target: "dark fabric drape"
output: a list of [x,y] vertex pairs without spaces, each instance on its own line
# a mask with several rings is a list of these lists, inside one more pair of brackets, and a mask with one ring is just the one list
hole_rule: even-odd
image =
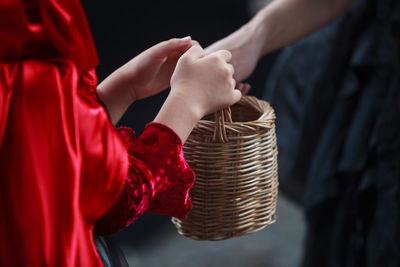
[[304,266],[400,266],[400,140],[400,71],[399,66],[400,2],[383,0],[377,1],[361,0],[356,2],[345,14],[322,30],[283,50],[268,78],[264,98],[272,103],[277,113],[277,134],[280,153],[280,172],[281,188],[304,205],[307,219],[307,233]]

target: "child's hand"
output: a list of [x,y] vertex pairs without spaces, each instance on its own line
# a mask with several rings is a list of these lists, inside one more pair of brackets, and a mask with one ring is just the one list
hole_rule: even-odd
[[178,97],[185,100],[193,112],[198,115],[199,119],[205,115],[213,112],[223,107],[231,105],[240,100],[242,95],[240,91],[235,89],[235,81],[233,78],[234,70],[232,65],[228,63],[231,59],[231,53],[226,50],[220,50],[206,56],[204,51],[200,46],[196,45],[188,50],[179,60],[174,73],[171,79],[171,97]]
[[118,69],[105,79],[97,88],[99,95],[107,107],[111,118],[112,122],[116,123],[126,110],[135,100],[144,98],[158,93],[169,86],[172,73],[180,56],[190,48],[192,44],[196,43],[189,36],[181,39],[172,39],[160,43],[148,49],[140,54]]
[[190,37],[186,37],[181,39],[172,39],[157,44],[143,52],[130,61],[121,68],[122,74],[126,76],[131,88],[130,90],[135,100],[142,99],[156,94],[170,86],[170,79],[179,58],[190,48],[193,43]]
[[225,106],[231,105],[240,100],[242,94],[239,90],[235,89],[235,82],[233,78],[234,69],[229,63],[232,54],[226,50],[220,50],[206,56],[204,51],[200,46],[194,45],[180,58],[171,79],[171,91],[165,103],[155,119],[156,122],[164,123],[175,131],[184,142],[197,122],[205,115]]

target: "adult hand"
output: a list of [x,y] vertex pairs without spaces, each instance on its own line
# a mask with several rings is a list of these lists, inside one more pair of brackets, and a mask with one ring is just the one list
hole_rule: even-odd
[[240,82],[249,77],[255,68],[257,63],[262,56],[275,50],[283,47],[306,36],[312,32],[322,27],[344,12],[354,0],[310,0],[306,1],[292,0],[283,0],[279,1],[273,1],[260,10],[251,20],[235,32],[206,48],[206,53],[211,53],[220,49],[225,49],[230,51],[233,56],[232,63],[235,69],[235,73],[234,77],[236,82]]

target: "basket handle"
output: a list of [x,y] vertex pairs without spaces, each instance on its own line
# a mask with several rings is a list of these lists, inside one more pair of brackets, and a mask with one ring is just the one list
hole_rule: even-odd
[[232,121],[231,110],[229,106],[224,108],[223,108],[214,113],[215,127],[212,141],[214,142],[218,141],[224,143],[228,142],[229,140],[226,132],[225,123],[226,122],[232,123]]

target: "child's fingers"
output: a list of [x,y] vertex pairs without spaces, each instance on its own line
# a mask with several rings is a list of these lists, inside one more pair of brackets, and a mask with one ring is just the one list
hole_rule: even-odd
[[187,50],[191,48],[191,47],[196,45],[201,47],[198,41],[194,40],[191,40],[190,45],[188,45],[184,47],[179,51],[181,55],[185,53]]
[[242,95],[241,91],[237,89],[234,89],[233,94],[233,102],[232,104],[237,102],[241,99]]
[[201,58],[205,56],[205,53],[203,49],[198,45],[195,45],[186,51],[185,56],[186,57],[190,58],[194,60]]
[[192,41],[190,36],[189,36],[179,39],[180,38],[175,38],[165,41],[159,43],[155,45],[148,50],[154,57],[164,58],[173,52],[180,51],[185,52],[190,46]]
[[231,74],[233,76],[235,72],[233,65],[229,64],[227,64]]
[[196,45],[201,46],[199,42],[195,40],[191,40],[191,46],[192,46]]
[[208,55],[210,56],[214,55],[220,57],[226,62],[230,62],[232,58],[232,53],[227,50],[219,50],[215,52],[214,52]]

